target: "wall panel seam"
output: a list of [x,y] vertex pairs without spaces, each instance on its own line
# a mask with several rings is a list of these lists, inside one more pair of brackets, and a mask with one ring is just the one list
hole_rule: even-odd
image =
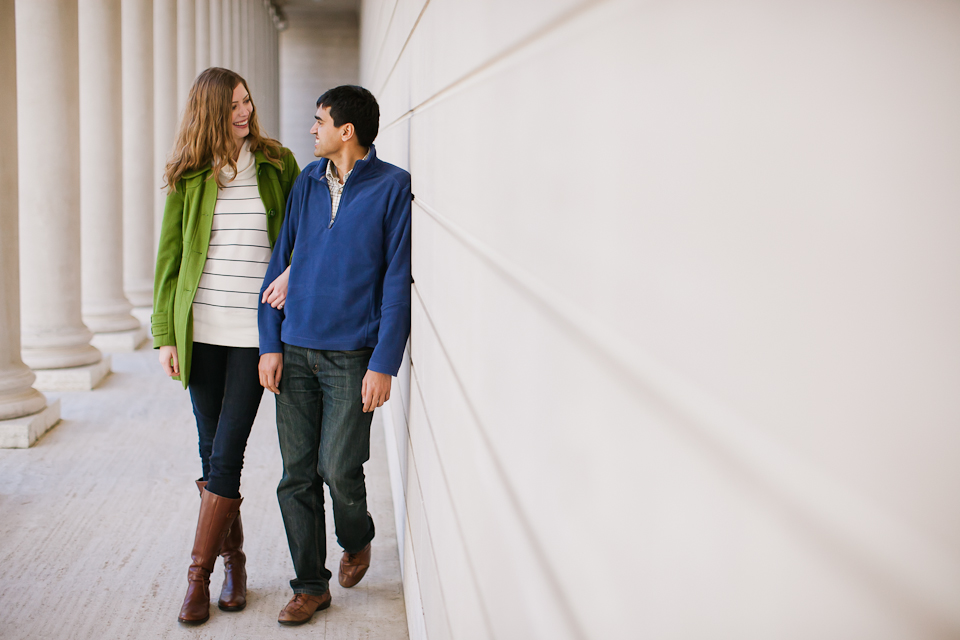
[[[388,470],[391,480],[391,496],[394,507],[395,521],[399,532],[400,519],[406,524],[408,517],[404,478],[401,469],[402,464],[397,432],[398,426],[392,411],[388,410],[383,415],[383,428],[388,460]],[[404,568],[403,550],[398,538],[398,553],[400,557],[401,572]],[[406,434],[408,425],[404,423],[403,428]]]
[[[429,108],[485,75],[503,64],[508,63],[510,59],[538,41],[590,10],[612,0],[588,0],[561,14],[551,21],[490,57],[445,86],[379,130],[382,132],[386,131],[408,119],[414,114]],[[389,74],[381,87],[381,93],[389,81]],[[403,48],[394,66],[395,68],[403,52]]]
[[[404,524],[406,539],[410,541],[410,547],[413,552],[413,562],[414,578],[411,582],[416,585],[417,593],[417,602],[419,603],[418,620],[423,631],[423,637],[427,639],[428,635],[426,629],[425,614],[423,610],[423,600],[422,593],[420,589],[420,578],[419,574],[420,570],[416,562],[416,551],[414,548],[414,540],[415,536],[409,518],[405,518]],[[408,618],[408,634],[411,621]],[[402,577],[402,585],[405,590],[406,587]],[[406,595],[405,597],[405,607],[406,605]]]
[[[436,555],[433,549],[433,539],[424,507],[424,495],[420,479],[419,469],[416,462],[415,449],[408,429],[406,435],[408,443],[407,455],[415,477],[416,478],[418,497],[420,502],[420,512],[423,518],[424,525],[429,542],[428,547],[433,560],[434,566],[438,568],[436,579],[440,587],[440,595],[443,607],[443,617],[446,622],[448,633],[448,637],[452,637],[449,618],[447,614],[448,608],[446,602],[446,598],[439,570],[440,565],[437,561]],[[410,538],[411,547],[416,555],[416,535]],[[421,604],[423,601],[421,591]],[[409,510],[407,518],[409,521]],[[407,502],[405,494],[405,502]],[[421,566],[419,562],[417,566]]]
[[562,590],[560,580],[554,572],[549,560],[541,546],[532,526],[526,517],[520,501],[498,456],[489,435],[486,430],[449,353],[446,348],[419,290],[416,290],[416,296],[444,357],[453,375],[454,380],[462,395],[469,412],[476,425],[482,441],[492,462],[493,469],[510,501],[509,505],[527,539],[536,561],[540,566],[554,596],[559,604],[558,608],[564,616],[575,638],[586,640],[587,636],[579,621],[573,614],[573,607]]
[[[380,46],[374,58],[370,67],[370,73],[371,79],[375,77],[376,73],[380,66],[381,60],[385,50],[388,36],[394,20],[400,0],[395,0],[391,13],[385,28],[380,35]],[[362,51],[362,42],[361,49]]]
[[[667,412],[707,445],[710,451],[731,463],[742,475],[759,483],[772,500],[804,523],[803,531],[824,551],[836,557],[856,573],[876,574],[908,602],[935,615],[951,628],[960,632],[960,566],[950,555],[916,531],[801,458],[701,390],[636,347],[632,341],[559,294],[423,201],[419,195],[413,204],[485,264],[579,344],[596,354],[607,367],[619,373],[631,386],[657,400]],[[478,424],[482,425],[419,290],[417,295]]]
[[397,67],[414,34],[430,4],[430,0],[425,0],[424,4],[402,46],[391,68],[380,87],[378,95],[382,94],[385,88]]
[[492,625],[488,609],[483,596],[483,591],[477,579],[473,562],[469,553],[457,508],[450,491],[450,485],[435,436],[429,414],[427,402],[423,392],[423,387],[413,367],[411,367],[411,376],[416,382],[417,392],[421,399],[426,426],[430,436],[430,443],[436,453],[439,467],[449,501],[451,510],[470,573],[471,580],[476,590],[487,631],[488,637],[492,637]]

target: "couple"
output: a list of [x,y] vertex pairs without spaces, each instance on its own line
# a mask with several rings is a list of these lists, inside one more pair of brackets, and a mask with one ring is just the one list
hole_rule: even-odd
[[196,483],[202,498],[185,596],[179,621],[197,624],[209,619],[209,577],[218,555],[223,557],[225,577],[218,604],[223,611],[240,611],[247,602],[239,487],[245,447],[265,387],[276,394],[276,409],[283,473],[277,492],[296,577],[290,582],[295,594],[279,615],[280,624],[299,625],[330,604],[322,484],[330,486],[338,543],[344,548],[338,579],[343,588],[357,585],[369,566],[375,524],[367,511],[363,464],[369,458],[369,433],[374,409],[390,398],[391,377],[397,373],[410,327],[410,174],[377,158],[373,143],[379,127],[379,108],[371,92],[357,86],[341,86],[325,92],[317,102],[314,155],[320,158],[301,173],[290,151],[261,133],[246,82],[235,72],[212,67],[199,75],[192,87],[165,179],[168,190],[157,261],[152,331],[164,371],[189,389],[197,424],[203,475]]

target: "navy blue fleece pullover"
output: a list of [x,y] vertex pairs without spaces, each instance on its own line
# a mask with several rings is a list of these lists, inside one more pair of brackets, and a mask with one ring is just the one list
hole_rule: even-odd
[[320,350],[351,350],[374,347],[368,369],[396,376],[410,329],[410,220],[412,199],[409,173],[376,157],[376,148],[371,148],[368,158],[357,162],[343,190],[335,220],[331,222],[331,200],[326,177],[327,159],[311,163],[300,173],[288,197],[285,218],[260,293],[292,262],[287,295],[283,310],[261,303],[259,309],[260,353],[282,353],[282,343]]

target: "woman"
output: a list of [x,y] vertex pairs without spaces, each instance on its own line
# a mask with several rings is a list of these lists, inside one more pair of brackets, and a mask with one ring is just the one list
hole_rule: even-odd
[[179,617],[180,622],[201,623],[209,618],[209,578],[218,554],[224,557],[225,577],[218,604],[222,610],[235,611],[245,608],[246,580],[239,488],[244,451],[263,391],[259,381],[257,307],[260,287],[281,225],[288,195],[299,169],[291,152],[261,133],[246,83],[236,72],[212,67],[200,74],[192,86],[172,157],[164,172],[168,193],[163,218],[157,262],[152,330],[160,361],[167,375],[180,380],[189,391],[197,423],[203,476],[197,481],[201,502],[186,595]]

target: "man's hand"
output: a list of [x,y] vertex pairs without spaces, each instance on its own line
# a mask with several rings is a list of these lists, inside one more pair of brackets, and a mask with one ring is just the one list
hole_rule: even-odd
[[376,408],[380,407],[389,399],[392,381],[392,377],[390,375],[368,370],[363,378],[361,392],[363,404],[363,412],[372,412]]
[[258,369],[259,373],[260,384],[268,390],[276,394],[280,393],[279,386],[283,365],[282,363],[283,357],[281,353],[266,353],[260,356]]
[[165,372],[169,376],[180,375],[180,371],[178,359],[177,348],[174,346],[163,346],[159,348],[159,361]]

